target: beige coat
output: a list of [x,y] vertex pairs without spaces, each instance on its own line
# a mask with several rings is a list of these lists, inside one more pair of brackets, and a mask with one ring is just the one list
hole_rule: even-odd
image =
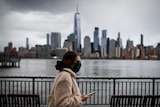
[[82,101],[80,91],[77,84],[76,79],[76,75],[72,70],[67,68],[62,68],[64,69],[60,71],[56,77],[52,88],[51,93],[48,100],[48,107],[81,107],[82,103]]

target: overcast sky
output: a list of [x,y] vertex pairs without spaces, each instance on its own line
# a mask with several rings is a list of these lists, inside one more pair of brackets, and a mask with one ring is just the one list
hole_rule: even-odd
[[[76,12],[77,4],[77,0],[0,0],[0,51],[3,51],[3,48],[8,45],[8,42],[12,41],[14,47],[26,47],[26,38],[29,38],[30,47],[34,47],[36,43],[42,45],[46,44],[46,34],[53,32],[61,32],[62,38],[62,44],[69,34],[73,32],[74,18],[74,13]],[[160,43],[160,0],[78,0],[79,7],[79,11],[81,16],[81,22],[82,44],[86,35],[91,36],[91,42],[93,42],[93,32],[95,27],[99,27],[100,31],[99,39],[101,36],[101,30],[107,29],[107,36],[111,39],[117,39],[118,33],[120,31],[122,40],[124,48],[125,47],[127,39],[133,40],[135,45],[140,43],[140,34],[144,34],[144,45],[152,45],[156,46],[159,41]]]

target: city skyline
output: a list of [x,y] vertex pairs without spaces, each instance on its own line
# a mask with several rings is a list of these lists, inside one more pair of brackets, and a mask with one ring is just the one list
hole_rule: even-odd
[[[160,15],[160,1],[156,0],[134,0],[130,1],[124,0],[101,0],[101,3],[97,0],[88,1],[82,0],[79,3],[79,11],[81,14],[81,42],[83,46],[83,41],[85,36],[89,36],[91,38],[91,42],[93,42],[93,33],[95,27],[99,27],[100,32],[99,37],[100,41],[102,36],[101,31],[105,29],[107,30],[107,36],[111,39],[116,39],[118,35],[118,32],[120,32],[123,43],[123,47],[126,47],[126,42],[129,38],[134,41],[134,47],[136,44],[140,44],[140,35],[143,34],[144,38],[143,42],[145,46],[152,45],[156,46],[159,41],[160,43],[160,21],[159,23]],[[0,51],[3,51],[3,49],[7,44],[8,42],[12,41],[15,47],[19,47],[21,46],[25,47],[25,41],[27,37],[30,39],[30,47],[34,47],[36,43],[37,44],[46,44],[46,34],[53,32],[60,32],[62,35],[62,44],[69,34],[73,33],[74,21],[74,15],[76,11],[77,4],[75,0],[65,0],[65,4],[63,0],[48,0],[44,1],[34,0],[23,1],[13,0],[15,1],[9,0],[0,0],[0,24],[1,22],[0,29]]]

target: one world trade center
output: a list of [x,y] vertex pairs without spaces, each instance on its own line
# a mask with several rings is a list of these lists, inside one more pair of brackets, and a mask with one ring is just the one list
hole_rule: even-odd
[[80,13],[78,11],[78,4],[77,7],[77,12],[75,13],[74,20],[74,32],[76,36],[76,42],[77,52],[80,53],[81,53],[81,33],[80,20]]

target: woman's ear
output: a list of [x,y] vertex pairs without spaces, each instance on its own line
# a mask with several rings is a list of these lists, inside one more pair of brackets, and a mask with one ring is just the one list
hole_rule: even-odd
[[70,60],[67,62],[70,67],[74,66],[73,65],[73,62]]

